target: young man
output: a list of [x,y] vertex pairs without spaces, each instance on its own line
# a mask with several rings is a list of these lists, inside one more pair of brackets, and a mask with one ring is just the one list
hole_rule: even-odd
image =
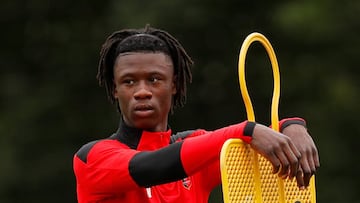
[[266,157],[273,164],[274,172],[285,178],[291,178],[295,177],[300,188],[308,187],[310,177],[314,174],[319,164],[318,153],[313,141],[305,127],[305,121],[300,118],[291,118],[280,121],[280,128],[284,134],[276,132],[263,125],[247,121],[212,131],[199,130],[182,132],[174,135],[168,125],[168,115],[176,107],[184,105],[186,93],[186,84],[192,79],[191,71],[192,61],[178,41],[165,31],[148,27],[138,30],[124,30],[113,33],[103,44],[97,77],[101,86],[105,86],[110,101],[116,104],[121,114],[121,119],[118,131],[108,138],[91,142],[83,146],[74,156],[74,170],[77,182],[77,195],[79,203],[91,202],[114,203],[124,202],[145,203],[177,203],[190,202],[203,203],[208,202],[209,195],[213,188],[220,183],[220,175],[219,156],[222,145],[228,138],[239,138],[248,143],[259,153]]

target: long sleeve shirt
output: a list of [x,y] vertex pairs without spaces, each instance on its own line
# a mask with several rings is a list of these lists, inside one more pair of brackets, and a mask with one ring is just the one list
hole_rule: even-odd
[[222,145],[228,138],[240,138],[250,143],[253,126],[253,123],[245,121],[241,123],[214,131],[196,130],[183,132],[179,139],[173,136],[170,129],[165,132],[150,132],[139,129],[131,128],[122,122],[117,133],[108,138],[91,142],[83,146],[75,155],[73,159],[74,170],[77,183],[77,194],[79,203],[99,202],[106,203],[130,202],[137,203],[177,203],[190,202],[203,203],[208,202],[209,193],[220,183],[220,175],[219,158]]

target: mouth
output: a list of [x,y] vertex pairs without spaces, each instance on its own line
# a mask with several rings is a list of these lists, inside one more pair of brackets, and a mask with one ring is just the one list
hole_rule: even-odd
[[144,111],[153,110],[153,107],[151,105],[145,104],[139,104],[135,106],[134,110],[137,111]]
[[139,104],[135,106],[134,111],[137,116],[141,117],[145,117],[149,116],[154,112],[154,108],[150,105],[146,104]]

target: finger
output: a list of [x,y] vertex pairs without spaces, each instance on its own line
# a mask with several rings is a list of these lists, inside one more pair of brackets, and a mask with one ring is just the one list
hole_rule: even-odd
[[273,163],[273,172],[271,173],[276,174],[280,173],[280,172],[282,168],[281,163],[280,165],[280,161],[279,164],[274,165]]
[[313,156],[309,155],[308,157],[308,161],[311,172],[311,176],[310,174],[311,177],[316,171],[315,162],[313,158]]
[[311,178],[313,174],[314,173],[308,172],[309,173],[303,172],[303,176],[304,186],[307,187],[309,186],[309,183]]
[[312,175],[312,172],[310,167],[309,158],[308,160],[307,156],[303,156],[300,161],[300,168],[302,172],[302,179],[303,179],[302,181],[303,185],[301,186],[307,187],[309,184],[310,179]]
[[300,167],[296,175],[296,180],[299,188],[301,189],[305,189],[305,186],[303,177],[303,173]]
[[298,161],[301,155],[297,149],[289,139],[289,142],[287,143],[282,147],[284,151],[289,164],[288,165],[288,172],[287,170],[290,179],[296,176],[298,168],[299,168],[299,161]]
[[297,172],[299,168],[299,160],[301,157],[301,155],[295,155],[296,153],[292,156],[289,155],[290,163],[291,163],[290,165],[290,169],[289,178],[291,179],[296,176]]
[[320,162],[318,152],[316,148],[315,147],[315,151],[314,149],[312,154],[316,169],[317,168],[321,167],[320,166]]
[[297,148],[293,143],[294,142],[289,141],[289,145],[292,151],[297,158],[299,160],[301,157],[302,156],[300,152]]
[[288,148],[284,148],[287,150],[286,153],[287,156],[290,162],[290,166],[289,177],[291,179],[297,175],[297,171],[299,167],[299,159],[301,158],[301,154],[297,148],[296,147],[291,140],[288,140],[287,145],[288,143]]
[[303,171],[303,174],[304,186],[307,187],[309,186],[311,177],[314,173],[313,173],[310,171]]
[[300,160],[300,167],[304,174],[305,173],[309,173],[311,171],[308,159],[306,155],[305,155],[301,157]]
[[281,164],[281,168],[279,169],[278,176],[284,178],[286,178],[288,175],[290,167],[290,165],[287,157],[281,149],[279,149],[278,151],[277,149],[276,155],[278,158]]
[[275,174],[280,172],[281,168],[281,163],[277,156],[273,153],[272,153],[268,156],[267,157],[267,158],[271,163],[273,167],[273,169],[272,173]]

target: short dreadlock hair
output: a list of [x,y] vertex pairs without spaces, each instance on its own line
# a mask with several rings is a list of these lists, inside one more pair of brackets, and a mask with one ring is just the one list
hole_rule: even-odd
[[165,31],[159,29],[153,28],[146,24],[145,28],[139,29],[126,29],[115,32],[108,37],[102,46],[98,68],[97,78],[100,86],[105,86],[108,98],[112,104],[117,102],[113,94],[115,86],[114,83],[114,71],[113,71],[116,58],[119,54],[127,52],[160,52],[169,55],[172,60],[174,68],[174,75],[177,77],[175,82],[177,91],[173,98],[172,109],[176,107],[181,107],[185,104],[186,98],[187,82],[191,82],[192,78],[191,68],[193,64],[193,62],[179,42],[175,38]]

